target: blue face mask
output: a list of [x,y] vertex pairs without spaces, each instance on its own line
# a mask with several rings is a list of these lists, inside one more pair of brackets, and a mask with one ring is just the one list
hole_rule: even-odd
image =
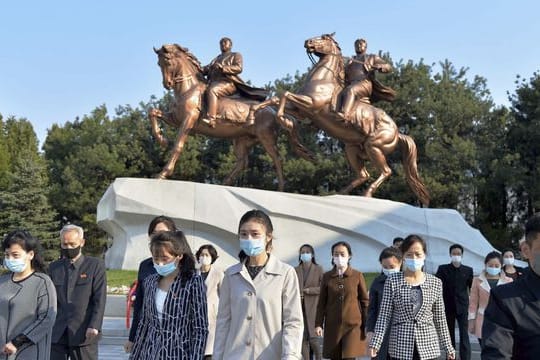
[[420,271],[424,265],[425,259],[423,258],[417,259],[413,259],[405,258],[404,261],[405,267],[411,271],[416,272],[416,271]]
[[240,238],[240,247],[243,252],[250,257],[259,255],[260,254],[265,250],[265,239],[264,237],[262,238]]
[[177,262],[173,261],[171,262],[163,265],[157,264],[154,262],[154,267],[156,271],[159,275],[164,277],[169,275],[175,271],[177,267],[176,263]]
[[10,271],[14,273],[19,273],[23,272],[26,268],[26,260],[24,259],[9,259],[5,258],[4,263],[5,267]]
[[494,276],[499,275],[501,270],[501,268],[497,267],[486,267],[486,271],[489,275]]
[[400,271],[400,269],[398,268],[387,269],[383,268],[382,270],[384,275],[389,276],[393,274],[401,272]]
[[305,263],[308,263],[312,261],[312,254],[310,253],[304,253],[300,254],[300,260]]

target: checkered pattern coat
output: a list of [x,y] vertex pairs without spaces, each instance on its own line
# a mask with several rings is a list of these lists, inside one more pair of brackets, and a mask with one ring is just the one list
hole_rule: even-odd
[[438,358],[441,354],[441,347],[448,354],[456,354],[452,346],[446,322],[441,281],[433,275],[425,274],[426,278],[424,283],[420,285],[422,293],[422,304],[417,314],[413,315],[413,305],[411,301],[411,286],[406,282],[402,273],[397,273],[387,278],[384,288],[382,303],[375,329],[375,333],[369,347],[379,350],[381,346],[385,332],[390,326],[389,353],[390,357],[406,360],[412,360],[415,342],[421,359],[431,359]]

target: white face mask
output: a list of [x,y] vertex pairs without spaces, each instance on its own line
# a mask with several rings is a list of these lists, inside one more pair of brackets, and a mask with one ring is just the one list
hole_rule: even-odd
[[461,264],[462,258],[462,256],[458,255],[452,255],[451,258],[451,262],[455,264]]
[[211,265],[212,261],[212,258],[208,256],[200,256],[199,259],[199,263],[202,265],[206,266]]
[[335,265],[338,269],[344,269],[347,267],[349,259],[348,257],[337,256],[333,256],[333,261]]
[[389,276],[393,274],[401,272],[399,268],[395,268],[389,269],[383,268],[382,270],[384,275]]
[[514,258],[512,257],[510,258],[504,258],[503,260],[503,264],[506,265],[514,265]]

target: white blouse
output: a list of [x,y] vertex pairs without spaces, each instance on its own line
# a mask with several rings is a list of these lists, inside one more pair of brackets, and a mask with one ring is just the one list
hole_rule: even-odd
[[167,291],[165,291],[159,288],[158,287],[156,293],[155,298],[156,308],[158,313],[159,319],[162,320],[163,311],[166,298],[167,294]]

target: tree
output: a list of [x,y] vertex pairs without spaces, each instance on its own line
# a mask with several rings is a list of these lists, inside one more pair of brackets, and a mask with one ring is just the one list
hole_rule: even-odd
[[508,137],[509,149],[519,155],[519,174],[513,184],[511,189],[519,205],[517,210],[521,220],[540,210],[540,182],[538,181],[540,174],[540,170],[538,166],[540,159],[540,73],[536,72],[528,79],[522,79],[518,76],[516,81],[517,87],[515,93],[509,97],[511,104],[511,113],[514,119],[513,123],[509,129]]
[[9,186],[4,190],[0,191],[0,233],[4,234],[15,229],[26,229],[35,237],[39,239],[45,250],[44,254],[45,260],[50,261],[58,258],[59,239],[58,232],[59,224],[55,219],[57,214],[50,205],[48,199],[49,186],[45,164],[41,159],[36,159],[31,156],[23,156],[16,160],[13,173],[10,173]]

